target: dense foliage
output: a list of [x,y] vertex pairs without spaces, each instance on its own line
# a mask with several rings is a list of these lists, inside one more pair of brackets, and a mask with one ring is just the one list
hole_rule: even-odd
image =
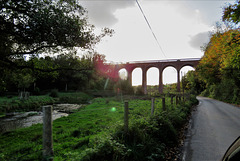
[[240,42],[240,31],[238,27],[240,10],[240,2],[236,2],[238,3],[225,7],[224,11],[223,20],[225,23],[225,28],[218,24],[216,30],[212,33],[210,41],[204,48],[204,55],[201,60],[197,68],[196,72],[194,72],[195,78],[191,80],[192,75],[188,75],[188,80],[190,80],[191,84],[195,84],[193,89],[196,90],[203,91],[202,95],[211,97],[232,103],[240,104]]
[[64,49],[73,50],[73,47],[79,47],[88,48],[101,39],[93,34],[93,26],[88,24],[84,9],[80,5],[78,1],[72,0],[58,0],[54,1],[50,0],[5,0],[0,2],[0,20],[1,24],[0,31],[1,38],[0,39],[0,64],[9,67],[14,67],[18,65],[18,68],[25,67],[15,63],[15,59],[21,58],[27,55],[34,55],[46,53],[55,53],[63,50]]
[[[170,160],[173,158],[168,158],[168,149],[178,145],[178,135],[181,129],[186,122],[191,110],[192,105],[198,103],[195,97],[189,97],[187,102],[177,105],[170,103],[170,98],[166,98],[166,104],[167,110],[163,112],[161,99],[155,99],[155,114],[151,117],[151,100],[140,97],[134,100],[133,97],[123,97],[124,100],[129,99],[129,132],[124,134],[123,125],[123,121],[124,111],[123,102],[118,101],[118,98],[97,98],[93,100],[91,104],[68,116],[55,120],[53,124],[54,156],[54,160],[89,160],[93,161],[106,160],[113,160],[118,161],[131,160],[135,161],[144,160]],[[0,135],[0,160],[42,160],[42,125],[38,124],[31,127],[5,133]]]
[[239,57],[240,53],[239,47],[240,43],[240,31],[237,29],[233,29],[222,32],[214,34],[211,39],[205,51],[204,57],[202,59],[198,68],[199,76],[204,80],[207,85],[207,90],[202,94],[209,96],[233,103],[240,103],[239,97],[240,93],[239,86],[240,88],[240,69],[239,67],[240,61]]
[[103,36],[112,34],[112,30],[104,28],[100,35],[94,35],[94,26],[89,24],[88,21],[85,9],[81,6],[79,1],[71,0],[5,0],[0,2],[0,71],[0,94],[7,91],[14,92],[29,90],[37,92],[41,90],[56,88],[60,90],[65,89],[65,90],[72,89],[77,90],[85,88],[86,84],[92,76],[93,70],[93,65],[92,56],[84,56],[81,58],[76,58],[76,52],[79,48],[84,49],[92,49],[94,45],[100,41]]
[[[31,58],[27,61],[23,60],[18,60],[18,64],[22,64],[27,66],[30,64],[34,64],[34,66],[38,68],[38,70],[34,69],[27,69],[29,68],[11,70],[6,68],[0,73],[0,94],[3,94],[7,92],[11,92],[28,91],[36,95],[41,94],[45,94],[44,91],[53,89],[57,89],[60,91],[64,91],[75,90],[73,91],[82,90],[93,90],[91,89],[99,90],[103,90],[108,76],[103,73],[100,73],[98,68],[96,68],[95,64],[94,57],[100,54],[86,55],[82,56],[81,58],[75,55],[76,54],[64,55],[63,54],[55,57],[46,57],[42,58],[35,57]],[[113,89],[113,84],[111,78],[107,85],[106,89]]]
[[80,104],[85,104],[92,99],[92,96],[82,92],[77,92],[69,93],[71,92],[65,93],[67,92],[62,93],[55,90],[53,90],[49,95],[33,96],[29,96],[29,98],[27,99],[20,99],[16,96],[0,97],[0,115],[6,113],[14,112],[33,111],[42,111],[42,106],[60,103]]

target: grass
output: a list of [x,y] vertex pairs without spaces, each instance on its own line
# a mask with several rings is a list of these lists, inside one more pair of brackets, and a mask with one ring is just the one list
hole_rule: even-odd
[[24,100],[20,100],[17,96],[9,98],[7,97],[0,97],[0,115],[6,113],[6,112],[27,111],[33,110],[37,111],[41,110],[41,106],[46,105],[57,103],[66,103],[79,104],[83,104],[88,103],[88,101],[92,99],[92,97],[84,93],[80,92],[75,92],[73,93],[58,93],[58,97],[54,98],[48,95],[34,96],[30,96],[28,99]]
[[89,102],[87,101],[90,101],[93,97],[82,92],[76,92],[72,93],[58,93],[58,98],[59,98],[57,102],[62,103],[66,103],[81,104],[85,104]]
[[[95,98],[91,104],[68,116],[55,120],[53,124],[54,156],[54,160],[101,160],[164,160],[166,147],[171,147],[177,144],[177,132],[178,130],[186,120],[186,118],[194,101],[185,103],[184,105],[172,106],[168,98],[166,102],[168,111],[162,111],[161,103],[161,99],[156,99],[155,110],[155,115],[150,117],[151,107],[151,100],[143,100],[141,99],[129,100],[129,131],[127,134],[123,132],[123,125],[124,111],[123,102],[118,101],[116,98]],[[38,124],[28,128],[19,129],[15,131],[0,134],[0,160],[42,160],[42,124]]]
[[[58,159],[57,155],[62,157],[60,158],[66,158],[69,152],[79,151],[79,148],[82,149],[89,138],[89,136],[93,137],[104,129],[108,129],[115,125],[112,124],[122,119],[120,113],[124,112],[120,102],[110,102],[107,106],[105,103],[105,99],[96,99],[93,103],[80,111],[70,115],[69,117],[64,117],[54,121],[53,128],[54,134],[53,132],[55,154]],[[28,158],[35,159],[39,159],[41,156],[41,152],[42,145],[41,141],[42,135],[42,125],[34,125],[29,128],[20,129],[13,132],[6,133],[0,136],[0,160],[13,160],[17,158],[27,159]],[[117,110],[112,113],[111,109],[114,106]],[[23,151],[20,149],[26,149]],[[2,159],[1,156],[5,156]],[[27,147],[24,146],[27,145]]]
[[48,96],[49,95],[44,95],[42,96],[30,96],[28,99],[24,100],[20,100],[17,96],[10,98],[4,97],[0,97],[0,111],[1,113],[8,112],[25,111],[36,110],[40,110],[41,105],[52,104],[54,103],[54,99],[53,98]]

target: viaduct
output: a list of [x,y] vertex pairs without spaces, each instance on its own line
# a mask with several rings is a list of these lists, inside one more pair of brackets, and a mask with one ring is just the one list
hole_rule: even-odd
[[114,65],[114,68],[115,74],[119,75],[118,74],[119,70],[124,69],[128,72],[128,79],[131,84],[132,82],[132,73],[135,68],[141,68],[142,70],[142,89],[145,95],[146,93],[147,95],[147,72],[149,68],[154,67],[158,68],[159,72],[159,93],[163,93],[163,85],[162,76],[163,70],[167,67],[174,67],[177,71],[177,91],[180,92],[180,70],[185,66],[190,66],[194,68],[197,66],[200,60],[200,58],[190,58],[188,59],[174,59],[162,60],[148,61],[144,61],[128,62],[124,64],[118,64]]

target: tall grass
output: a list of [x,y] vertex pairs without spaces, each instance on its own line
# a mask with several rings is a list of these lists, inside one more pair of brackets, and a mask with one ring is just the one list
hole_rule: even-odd
[[12,112],[21,111],[38,110],[42,110],[39,108],[43,105],[49,104],[53,104],[54,103],[54,99],[53,98],[46,95],[42,96],[31,96],[27,99],[25,100],[21,100],[17,97],[8,98],[6,97],[0,97],[0,112],[4,113],[5,112]]
[[[55,120],[53,124],[54,156],[54,160],[92,160],[90,161],[113,160],[165,160],[165,153],[168,147],[173,147],[178,144],[178,132],[179,130],[187,120],[187,115],[190,113],[192,105],[197,101],[193,98],[184,104],[178,105],[171,105],[170,99],[166,102],[167,110],[163,112],[161,105],[161,99],[156,99],[155,112],[154,116],[150,116],[151,110],[151,100],[145,100],[141,99],[129,100],[129,132],[124,134],[123,125],[124,111],[123,102],[119,101],[115,98],[95,98],[91,104],[84,107],[77,112],[65,117]],[[42,125],[38,124],[28,128],[21,129],[11,132],[0,134],[0,160],[41,160],[42,140]]]
[[46,105],[57,103],[61,103],[80,104],[84,104],[88,103],[88,101],[92,99],[92,96],[90,96],[84,93],[80,92],[65,93],[61,93],[56,91],[52,91],[49,95],[33,96],[31,96],[27,99],[22,100],[17,97],[17,96],[9,98],[7,97],[0,97],[0,114],[2,114],[6,112],[27,111],[34,110],[41,110],[41,106]]

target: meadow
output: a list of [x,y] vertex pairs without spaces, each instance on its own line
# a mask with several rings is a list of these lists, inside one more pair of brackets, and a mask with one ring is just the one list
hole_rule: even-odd
[[[86,160],[97,161],[112,160],[116,161],[133,160],[169,160],[168,150],[179,145],[179,134],[185,123],[187,123],[192,106],[198,102],[194,96],[189,97],[185,102],[181,102],[177,105],[170,102],[170,97],[166,97],[166,111],[162,109],[162,98],[155,98],[155,113],[151,117],[151,100],[147,97],[135,97],[129,96],[121,98],[117,97],[105,98],[95,98],[87,105],[71,114],[67,117],[63,117],[58,119],[53,122],[53,138],[54,160]],[[37,124],[28,128],[24,128],[13,131],[0,134],[0,160],[6,161],[11,160],[42,160],[42,124]],[[129,126],[128,133],[124,133],[124,101],[129,101]]]

